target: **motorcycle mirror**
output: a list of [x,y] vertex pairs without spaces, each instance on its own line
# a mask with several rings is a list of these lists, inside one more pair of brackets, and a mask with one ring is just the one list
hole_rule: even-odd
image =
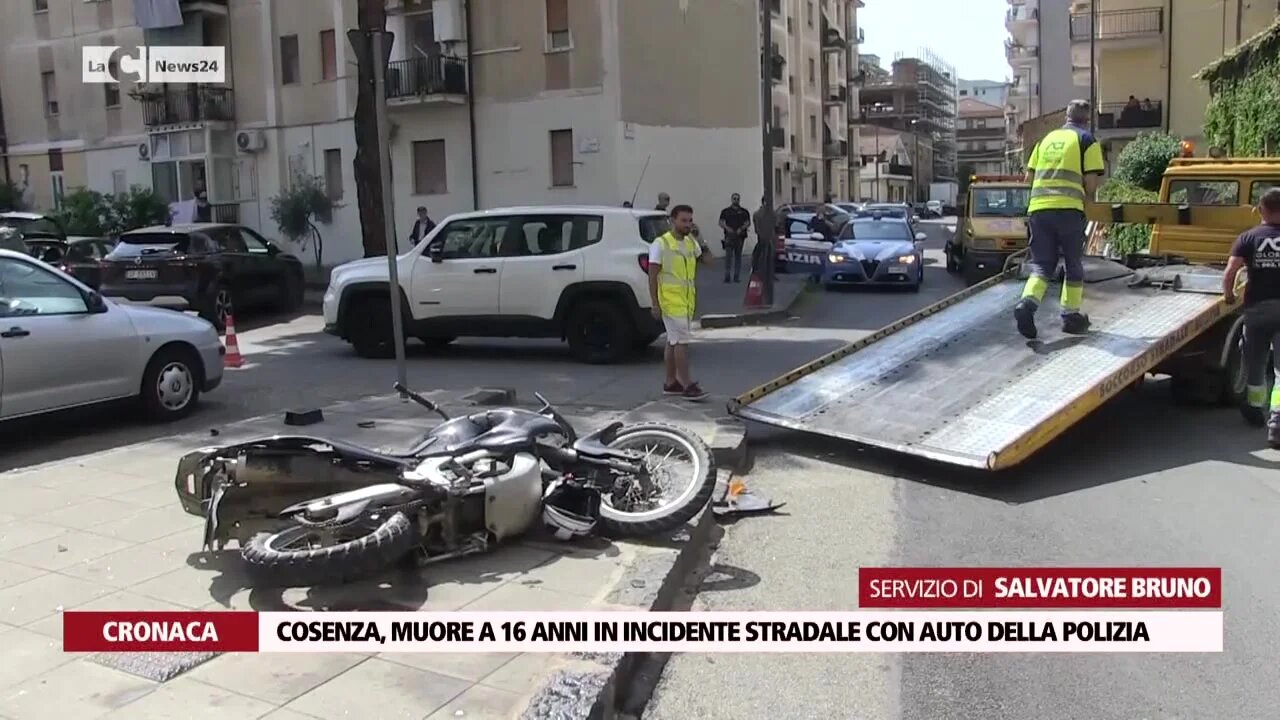
[[539,393],[535,392],[534,395],[537,400],[542,403],[544,409],[551,407],[551,403],[543,396]]

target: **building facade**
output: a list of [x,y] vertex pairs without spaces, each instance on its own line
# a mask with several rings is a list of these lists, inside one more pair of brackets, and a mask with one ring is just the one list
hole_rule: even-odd
[[[759,30],[758,7],[748,0],[645,0],[388,0],[388,28],[394,35],[386,89],[390,111],[395,232],[404,250],[417,205],[425,205],[437,220],[453,212],[516,204],[576,203],[652,205],[660,191],[693,205],[699,223],[710,228],[732,192],[761,196],[759,44],[741,41]],[[0,9],[5,56],[0,81],[11,173],[36,208],[56,207],[60,194],[77,185],[108,193],[141,183],[175,201],[205,187],[219,219],[240,221],[272,236],[279,235],[270,217],[271,199],[302,174],[320,176],[339,207],[331,223],[321,226],[327,265],[361,256],[362,248],[352,164],[356,150],[353,119],[358,92],[355,56],[345,33],[357,25],[357,0],[152,0],[139,15],[129,0],[16,0]],[[225,45],[228,57],[227,80],[222,86],[85,85],[80,82],[81,47],[88,45]],[[691,62],[686,48],[695,46],[719,59],[716,64]],[[644,26],[661,32],[627,32]]]
[[858,151],[862,161],[862,172],[859,185],[859,200],[865,202],[913,202],[912,198],[916,193],[915,189],[922,184],[927,193],[929,178],[920,176],[920,169],[928,169],[932,166],[930,138],[921,134],[900,131],[874,125],[866,125],[861,130]]
[[851,62],[862,39],[856,12],[861,0],[771,0],[772,38],[772,135],[775,197],[778,203],[822,200],[827,194],[835,198],[848,198],[858,173],[850,158],[855,156],[857,126],[850,121],[850,108],[857,107],[858,94]]
[[[957,180],[956,119],[957,86],[954,68],[926,50],[912,57],[899,56],[887,74],[869,78],[862,89],[860,120],[867,126],[872,125],[919,136],[928,150],[929,166],[916,169],[913,203],[927,200],[930,181],[953,182]],[[869,62],[874,56],[864,56]]]
[[[1072,66],[1076,81],[1088,88],[1092,67],[1097,79],[1097,132],[1112,154],[1142,131],[1162,130],[1193,142],[1199,154],[1203,154],[1203,119],[1209,96],[1207,85],[1193,77],[1200,69],[1274,22],[1280,9],[1272,0],[1241,0],[1237,2],[1205,2],[1201,0],[1098,0],[1095,9],[1088,0],[1078,0],[1071,5]],[[1091,63],[1089,26],[1093,25],[1093,53]]]
[[1020,125],[1034,118],[1066,107],[1071,99],[1088,97],[1089,85],[1087,78],[1081,84],[1078,73],[1073,71],[1073,42],[1071,38],[1072,0],[1008,0],[1010,6],[1006,16],[1006,28],[1010,34],[1005,46],[1011,76],[1007,102],[1001,105],[1006,108],[1007,150],[1011,167],[1017,168],[1024,153],[1019,134]]
[[962,176],[973,174],[1002,174],[1005,170],[1005,157],[1006,125],[1005,110],[1001,105],[985,103],[970,97],[962,97],[959,102],[957,133],[959,171]]
[[957,84],[959,101],[963,102],[966,97],[1003,109],[1007,103],[1008,99],[1009,83],[1005,81],[977,80],[970,80],[960,79]]

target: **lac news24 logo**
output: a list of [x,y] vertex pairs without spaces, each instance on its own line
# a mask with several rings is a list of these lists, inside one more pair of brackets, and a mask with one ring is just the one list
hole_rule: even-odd
[[225,46],[158,46],[125,48],[117,46],[85,46],[82,53],[82,81],[86,83],[117,83],[127,79],[136,83],[225,83]]

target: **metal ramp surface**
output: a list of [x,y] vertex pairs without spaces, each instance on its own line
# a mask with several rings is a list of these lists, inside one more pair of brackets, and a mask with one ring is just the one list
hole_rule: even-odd
[[1011,312],[1021,293],[1022,283],[1013,273],[990,280],[731,401],[729,411],[745,419],[849,440],[963,466],[996,469],[1016,464],[1163,360],[1230,311],[1216,295],[1128,285],[1132,275],[1086,284],[1085,306],[1094,324],[1086,337],[1063,335],[1058,325],[1057,284],[1052,284],[1038,315],[1040,338],[1029,342],[1016,332]]

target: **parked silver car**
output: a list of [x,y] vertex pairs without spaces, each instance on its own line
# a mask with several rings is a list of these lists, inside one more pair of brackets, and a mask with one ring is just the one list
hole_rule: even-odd
[[166,420],[186,416],[196,404],[200,394],[214,389],[222,382],[224,348],[212,325],[204,320],[171,310],[114,303],[66,273],[25,254],[0,249],[0,420],[127,398],[139,398],[151,416]]

